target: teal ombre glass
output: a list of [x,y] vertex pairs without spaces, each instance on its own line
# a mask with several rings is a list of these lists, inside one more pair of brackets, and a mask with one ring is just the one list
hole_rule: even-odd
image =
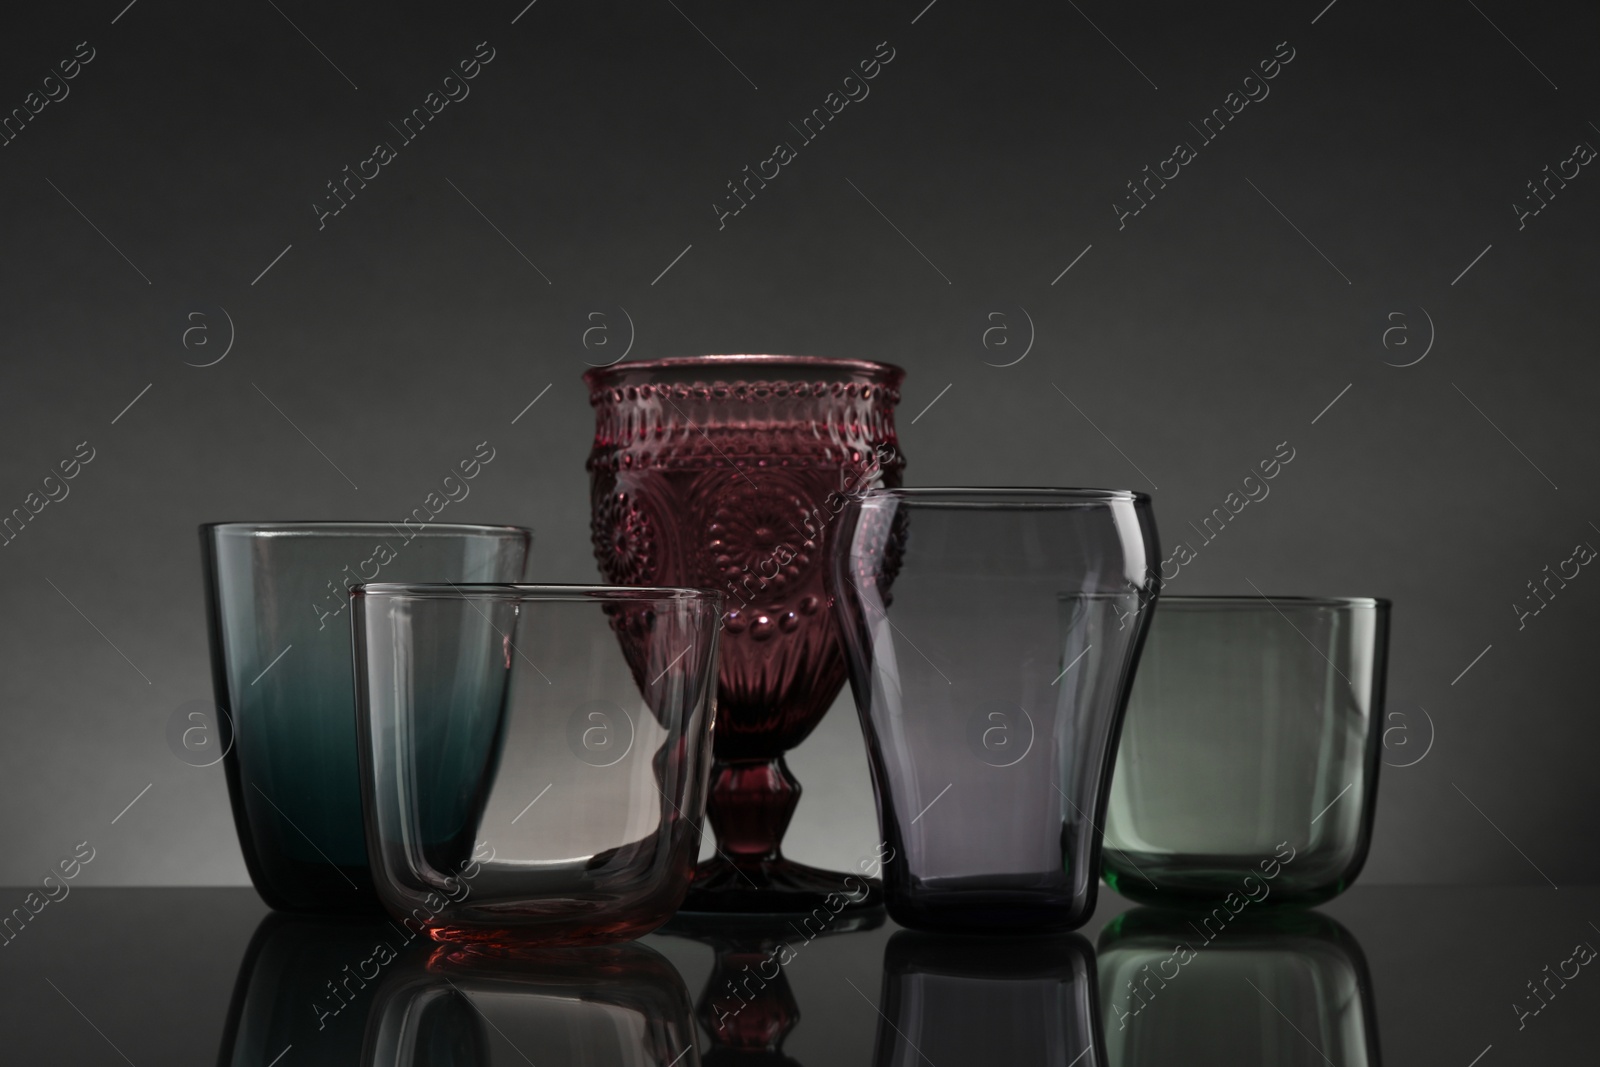
[[1102,860],[1105,878],[1123,896],[1157,906],[1262,900],[1266,906],[1319,903],[1347,889],[1364,863],[1372,827],[1382,732],[1389,601],[1369,598],[1162,597],[1156,607],[1129,700],[1111,786]]
[[[221,718],[230,796],[244,859],[259,894],[273,908],[298,911],[378,911],[370,879],[362,818],[356,740],[354,683],[348,587],[366,581],[513,582],[522,578],[532,534],[521,528],[449,524],[285,522],[212,524],[201,528],[216,701],[227,714]],[[461,752],[440,750],[439,758],[466,759],[489,743],[465,727],[449,739]]]

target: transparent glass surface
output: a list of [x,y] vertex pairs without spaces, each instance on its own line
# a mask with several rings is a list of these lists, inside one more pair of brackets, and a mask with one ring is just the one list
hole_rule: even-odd
[[685,1067],[699,1064],[688,995],[678,971],[659,954],[638,944],[547,952],[531,958],[498,962],[440,947],[425,964],[397,968],[377,991],[361,1062],[376,1067],[486,1067],[535,1063],[542,1067]]
[[1371,980],[1360,945],[1338,922],[1315,912],[1264,912],[1198,917],[1167,911],[1136,909],[1113,920],[1100,935],[1098,953],[1100,1000],[1108,1064],[1118,1067],[1151,1067],[1179,1063],[1199,1067],[1268,1064],[1278,1067],[1379,1067],[1379,1046]]
[[1146,903],[1169,904],[1265,894],[1270,904],[1313,903],[1340,893],[1354,879],[1367,853],[1375,804],[1387,646],[1388,601],[1366,599],[1162,597],[1152,622],[1125,718],[1105,829],[1104,876],[1121,894]]
[[1096,999],[1094,955],[1086,939],[1072,934],[1028,938],[999,936],[980,938],[902,931],[892,936],[884,952],[881,1015],[873,1063],[878,1067],[915,1067],[931,1063],[944,1067],[994,1067],[1001,1064],[1095,1067],[1105,1064]]
[[284,522],[214,524],[200,528],[206,578],[215,699],[226,714],[219,716],[230,796],[244,860],[259,894],[272,908],[303,911],[379,910],[368,870],[359,791],[348,587],[377,577],[448,582],[516,581],[522,578],[532,534],[519,528],[436,524]]
[[1148,568],[1159,556],[1147,498],[1139,494],[1097,490],[873,490],[847,509],[835,570],[836,596],[850,662],[852,687],[866,737],[887,858],[884,869],[886,904],[897,923],[920,928],[1070,928],[1083,922],[1095,905],[1105,787],[1129,681],[1156,591]]
[[375,888],[386,907],[409,928],[425,929],[435,940],[477,943],[486,951],[513,951],[529,943],[584,944],[635,937],[666,920],[684,897],[699,844],[710,756],[720,602],[716,594],[696,590],[554,586],[445,586],[376,584],[359,587],[354,596],[363,797]]

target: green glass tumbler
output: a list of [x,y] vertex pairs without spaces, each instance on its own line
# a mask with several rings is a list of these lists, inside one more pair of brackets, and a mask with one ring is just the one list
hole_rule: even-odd
[[1102,858],[1104,878],[1119,894],[1157,906],[1247,901],[1251,907],[1319,903],[1348,888],[1366,859],[1375,806],[1387,653],[1389,601],[1368,598],[1162,597],[1156,607],[1129,700],[1112,781]]
[[357,749],[349,587],[367,581],[507,582],[522,578],[532,534],[516,527],[376,522],[215,523],[201,527],[215,696],[231,803],[244,859],[258,893],[273,909],[308,912],[381,911],[369,871],[363,824]]

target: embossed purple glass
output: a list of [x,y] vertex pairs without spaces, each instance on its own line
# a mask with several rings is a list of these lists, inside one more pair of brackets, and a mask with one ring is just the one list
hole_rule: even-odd
[[604,579],[618,585],[673,585],[714,589],[724,595],[725,608],[709,814],[719,854],[698,866],[686,910],[765,913],[810,910],[834,893],[846,893],[862,907],[877,902],[876,886],[862,894],[860,881],[785,860],[779,846],[801,791],[782,757],[808,735],[839,694],[846,672],[825,577],[839,514],[848,500],[873,487],[898,485],[902,468],[893,419],[902,369],[864,361],[776,355],[714,355],[618,365],[585,373],[596,415],[596,434],[590,458],[593,545]]

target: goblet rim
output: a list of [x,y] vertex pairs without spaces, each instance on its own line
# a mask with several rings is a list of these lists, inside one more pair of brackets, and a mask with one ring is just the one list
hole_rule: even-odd
[[1387,610],[1392,607],[1392,599],[1381,597],[1350,597],[1315,595],[1292,595],[1276,596],[1233,594],[1175,595],[1163,593],[1159,601],[1160,606],[1230,608],[1261,608],[1270,610],[1273,605],[1287,605],[1295,607],[1324,607]]
[[[403,534],[408,532],[401,524],[405,520],[281,520],[247,521],[232,520],[199,524],[202,532],[232,533],[254,536],[368,536],[374,533]],[[448,523],[431,522],[425,526],[410,528],[409,533],[413,536],[448,534],[510,535],[531,537],[534,532],[531,528],[504,524]]]
[[928,503],[955,507],[1038,506],[1046,507],[1079,506],[1118,503],[1148,504],[1151,499],[1148,493],[1131,490],[1077,487],[981,486],[936,486],[932,487],[883,487],[866,490],[859,498],[863,506],[878,500],[893,500],[911,503]]
[[768,353],[710,353],[702,355],[667,357],[650,360],[619,363],[586,371],[582,377],[592,385],[599,385],[627,373],[715,367],[795,368],[809,370],[828,369],[869,374],[881,380],[897,381],[905,375],[904,369],[896,364],[852,358]]
[[493,599],[525,602],[578,603],[592,601],[615,602],[700,602],[720,607],[723,595],[715,590],[689,587],[519,583],[373,582],[351,586],[351,595],[356,598],[418,599],[422,600]]

